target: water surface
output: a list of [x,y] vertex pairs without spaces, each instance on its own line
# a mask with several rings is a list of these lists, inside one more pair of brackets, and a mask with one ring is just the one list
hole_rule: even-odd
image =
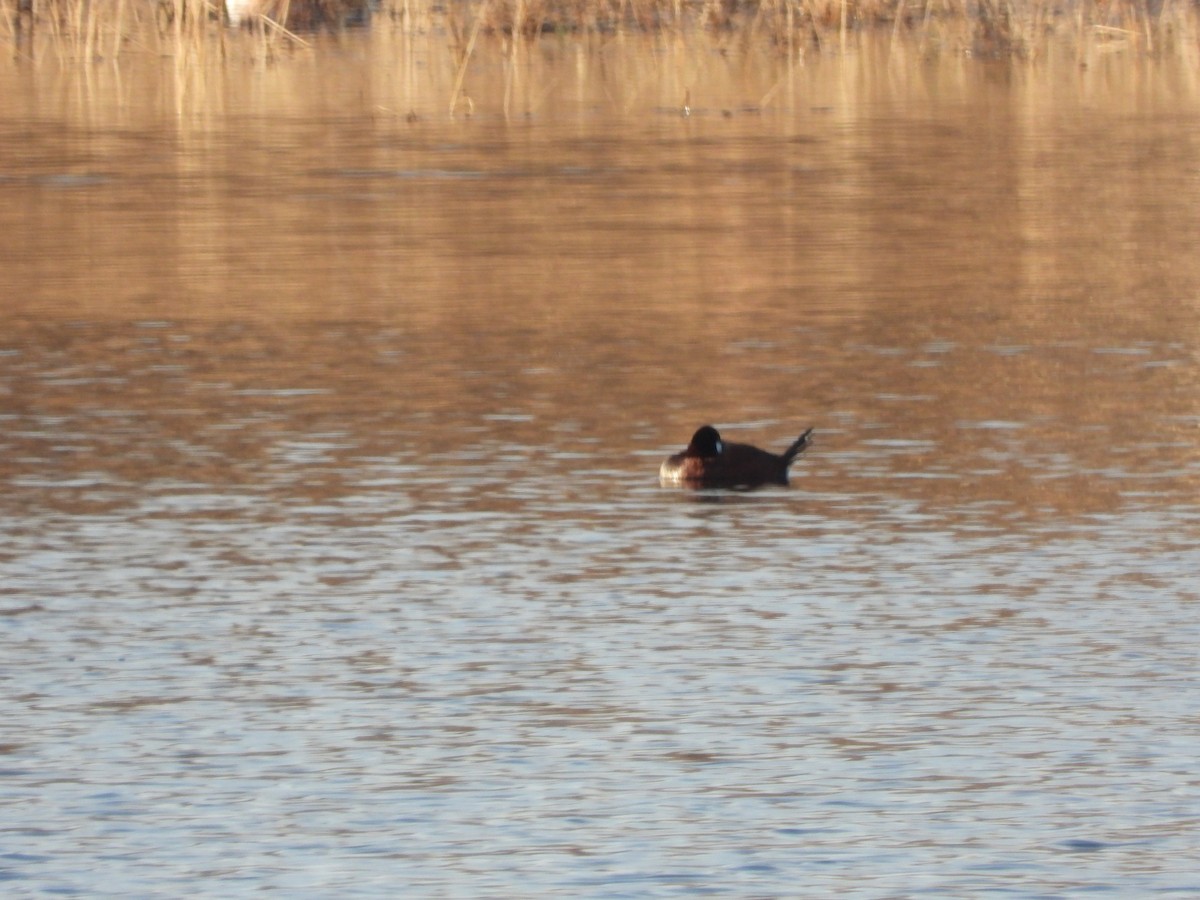
[[[72,103],[0,120],[4,291],[0,328],[0,620],[4,632],[0,876],[12,895],[207,895],[648,896],[690,894],[857,897],[1200,893],[1196,586],[1198,374],[1196,112],[1187,94],[1137,107],[1125,93],[1048,101],[1022,83],[943,70],[846,95],[811,74],[817,102],[745,113],[734,89],[685,120],[649,89],[583,105],[551,93],[538,116],[408,121],[241,100],[202,121],[167,126],[152,103],[82,121]],[[779,450],[810,424],[818,437],[786,489],[698,493],[660,488],[656,467],[702,423]]]

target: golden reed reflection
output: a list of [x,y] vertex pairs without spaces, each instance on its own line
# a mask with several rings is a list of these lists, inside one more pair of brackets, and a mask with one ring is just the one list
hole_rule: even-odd
[[[451,120],[429,97],[443,97],[455,73],[443,54],[432,53],[415,66],[396,60],[394,34],[382,29],[350,35],[341,65],[317,65],[315,57],[241,74],[227,70],[198,115],[176,116],[179,95],[148,71],[98,70],[86,93],[60,89],[68,73],[3,69],[0,170],[9,176],[0,223],[24,242],[8,263],[9,309],[126,318],[145,316],[306,318],[396,316],[437,328],[468,314],[484,296],[490,309],[587,319],[598,302],[658,308],[678,330],[718,332],[774,294],[799,288],[836,310],[869,309],[888,295],[984,289],[1006,293],[1026,324],[1056,313],[1054,299],[1114,287],[1113,304],[1136,316],[1138,288],[1152,282],[1190,308],[1196,273],[1187,241],[1196,224],[1194,193],[1171,188],[1196,163],[1197,143],[1178,131],[1171,111],[1195,110],[1195,93],[1167,66],[1132,82],[1108,79],[1101,66],[983,64],[945,56],[900,66],[889,47],[787,67],[766,53],[735,60],[704,42],[643,38],[600,42],[591,50],[569,41],[529,42],[522,88],[507,88],[502,77],[465,82],[481,113]],[[505,56],[497,49],[487,70],[501,76]],[[678,111],[683,93],[690,94],[690,116]]]
[[[858,44],[852,53],[785,56],[713,36],[637,35],[476,41],[465,71],[444,38],[375,28],[312,40],[321,46],[273,60],[194,57],[184,84],[165,77],[178,62],[129,53],[91,70],[0,62],[0,229],[18,238],[3,245],[6,415],[67,418],[81,437],[77,455],[55,430],[30,426],[6,465],[13,478],[43,458],[86,468],[105,458],[131,480],[146,472],[254,481],[286,434],[345,434],[350,449],[329,451],[334,461],[453,449],[484,426],[516,447],[545,447],[549,427],[565,451],[594,454],[598,435],[645,449],[648,468],[704,421],[741,426],[741,440],[772,444],[811,419],[819,437],[804,485],[833,494],[896,492],[934,503],[1000,499],[1030,508],[1106,510],[1135,482],[1177,498],[1195,488],[1200,266],[1188,240],[1200,226],[1195,191],[1179,190],[1181,174],[1200,170],[1200,141],[1178,123],[1196,117],[1196,75],[1175,56],[1127,60],[1115,51],[1048,54],[1030,61],[983,61],[888,39]],[[320,483],[336,487],[347,466],[329,465]]]
[[934,21],[924,34],[856,30],[849,43],[822,41],[788,44],[756,31],[688,28],[513,34],[494,24],[476,30],[487,9],[461,22],[462,4],[414,4],[373,17],[371,28],[287,36],[275,31],[229,29],[185,12],[162,17],[132,16],[109,36],[96,21],[37,32],[38,41],[16,42],[17,52],[0,61],[3,111],[19,113],[33,88],[52,115],[102,122],[132,115],[170,116],[197,127],[221,111],[307,107],[308,112],[363,114],[404,119],[503,115],[510,118],[594,111],[641,115],[656,109],[712,115],[804,109],[891,98],[904,101],[927,94],[946,100],[970,91],[980,78],[1010,82],[1031,104],[1124,103],[1131,112],[1196,97],[1200,55],[1200,31],[1178,19],[1181,10],[1164,11],[1160,24],[1172,36],[1155,44],[1145,33],[1096,24],[1017,56],[980,53],[971,40]]

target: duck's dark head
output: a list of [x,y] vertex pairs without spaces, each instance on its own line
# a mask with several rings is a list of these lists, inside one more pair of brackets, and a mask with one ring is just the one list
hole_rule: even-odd
[[687,455],[693,457],[710,458],[718,456],[722,453],[723,445],[719,432],[710,425],[705,425],[697,430],[691,439],[686,452]]

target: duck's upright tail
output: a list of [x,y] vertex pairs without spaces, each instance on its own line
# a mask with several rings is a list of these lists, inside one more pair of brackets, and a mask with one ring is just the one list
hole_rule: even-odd
[[790,466],[796,458],[809,447],[812,443],[813,428],[808,428],[782,455],[786,465]]

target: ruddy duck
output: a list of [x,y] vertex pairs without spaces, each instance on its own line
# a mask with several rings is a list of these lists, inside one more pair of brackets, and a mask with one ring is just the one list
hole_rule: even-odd
[[686,450],[668,457],[660,467],[660,480],[665,484],[683,485],[695,487],[748,487],[769,484],[788,485],[788,469],[793,462],[812,442],[813,428],[806,430],[783,454],[779,455],[748,445],[723,441],[717,429],[706,424],[695,432]]

